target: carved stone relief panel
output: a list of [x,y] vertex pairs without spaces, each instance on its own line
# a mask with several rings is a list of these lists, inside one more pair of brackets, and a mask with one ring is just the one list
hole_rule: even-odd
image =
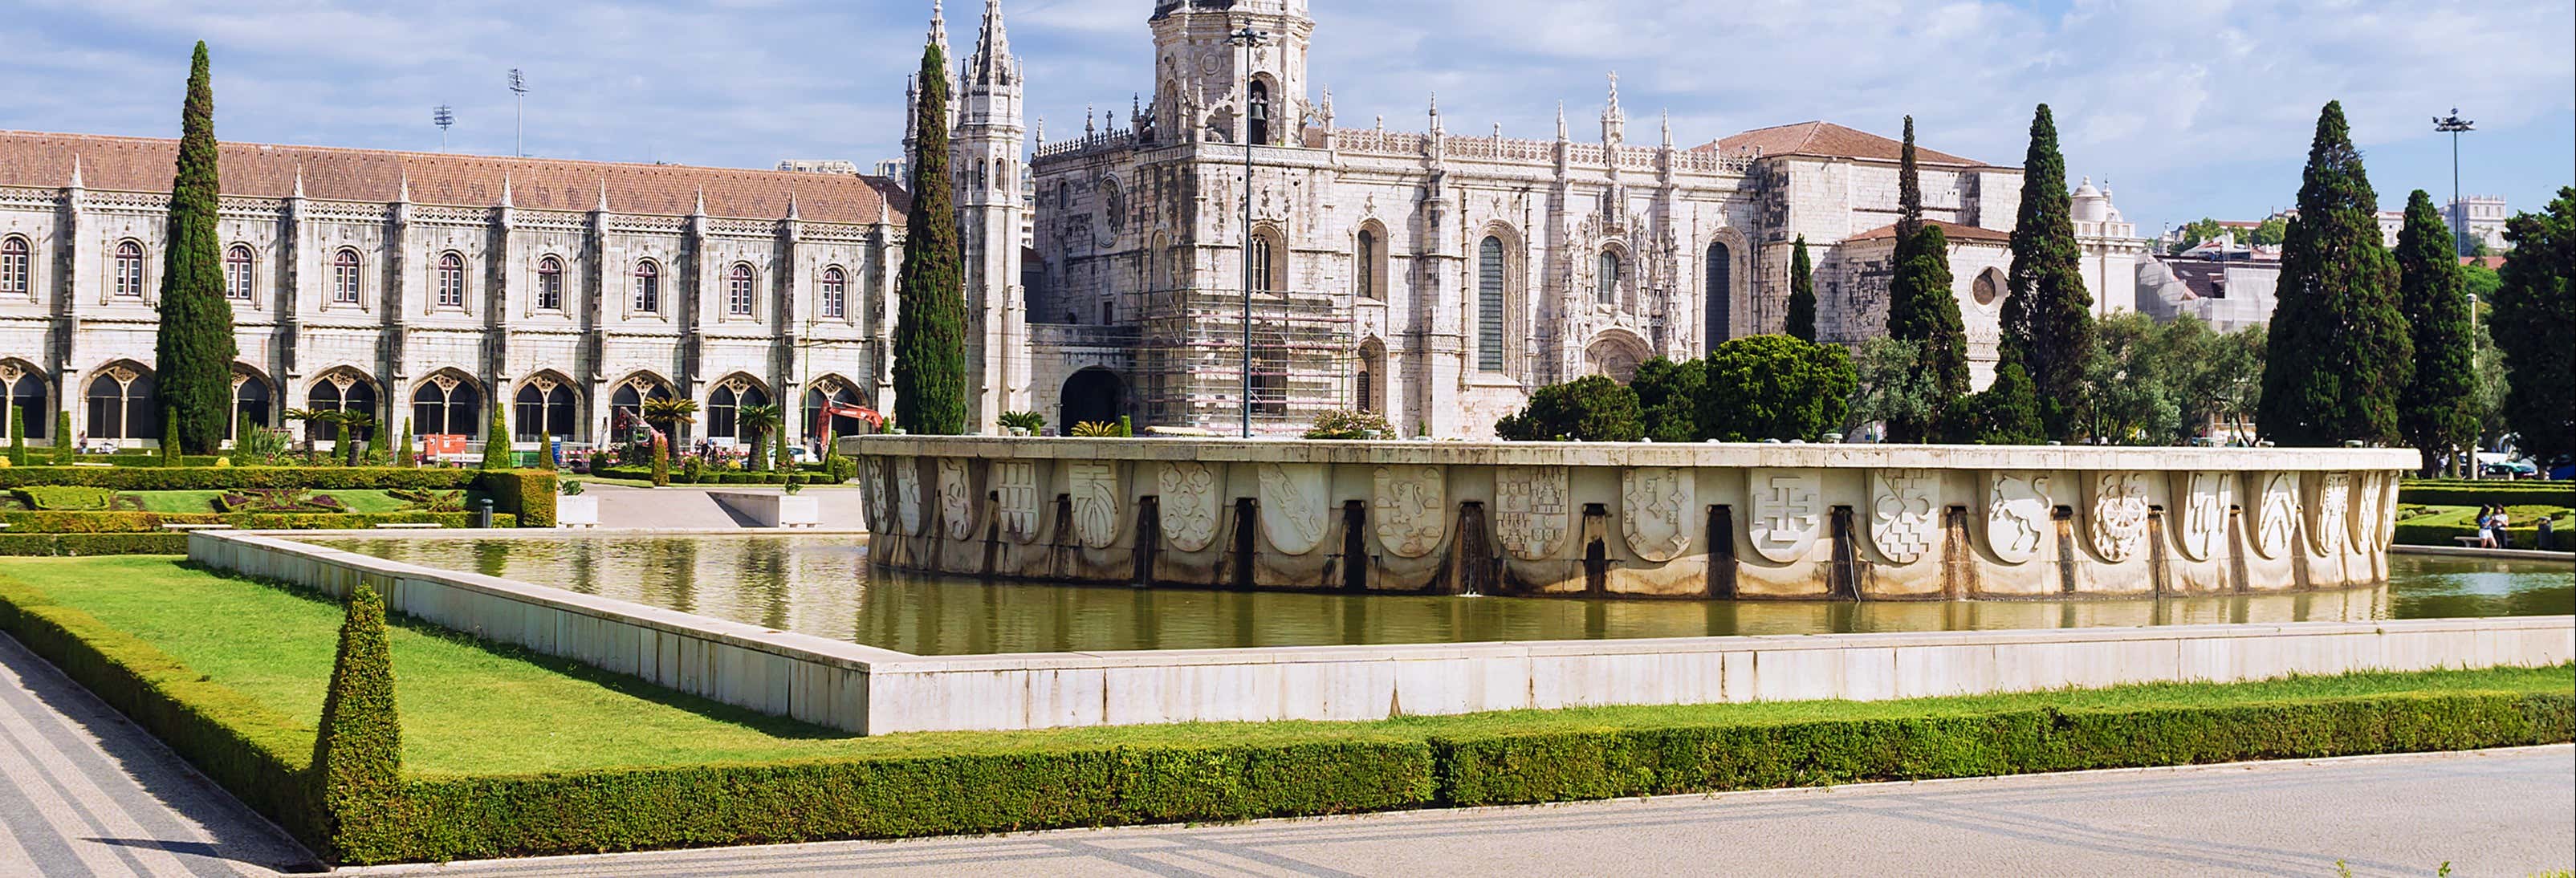
[[2389,508],[2382,506],[2384,483],[2392,480],[2384,473],[2371,472],[2354,475],[2353,497],[2349,514],[2350,542],[2357,548],[2374,551],[2382,548],[2379,538],[2381,517]]
[[1748,471],[1748,492],[1751,502],[1751,517],[1748,528],[1752,547],[1766,559],[1787,564],[1805,557],[1822,532],[1826,512],[1822,499],[1821,474],[1816,470],[1756,468]]
[[936,462],[936,489],[941,523],[947,537],[952,540],[965,540],[971,537],[974,531],[975,520],[971,477],[966,460],[957,458],[939,458]]
[[1106,461],[1079,460],[1067,462],[1068,487],[1075,536],[1083,546],[1096,549],[1108,547],[1116,541],[1120,514],[1118,464]]
[[2092,474],[2093,496],[2089,531],[2095,552],[2110,562],[2124,561],[2138,554],[2147,537],[2150,508],[2148,489],[2150,476],[2143,472],[2119,471]]
[[999,512],[1002,530],[1006,537],[1017,543],[1028,544],[1037,538],[1040,523],[1037,465],[1034,461],[1001,461],[993,464],[992,476],[999,499]]
[[917,458],[898,458],[890,460],[893,471],[894,494],[903,534],[917,536],[927,533]]
[[2350,474],[2342,472],[2329,472],[2318,475],[2316,492],[2308,506],[2310,517],[2306,523],[2315,552],[2322,555],[2333,555],[2343,552],[2348,529],[2345,523],[2352,504],[2352,480]]
[[1522,560],[1541,560],[1554,556],[1570,528],[1571,512],[1568,468],[1549,466],[1507,466],[1499,468],[1496,477],[1496,529],[1506,550]]
[[1373,505],[1371,519],[1381,546],[1398,557],[1415,558],[1428,554],[1439,546],[1445,534],[1445,471],[1439,466],[1402,465],[1377,467],[1373,477]]
[[1285,464],[1267,463],[1260,466],[1260,521],[1263,533],[1275,549],[1290,555],[1302,555],[1315,549],[1324,538],[1327,515],[1328,491],[1327,468],[1321,464]]
[[2042,547],[2055,504],[2050,494],[2053,477],[2049,473],[2029,471],[1992,471],[1987,474],[1986,529],[1990,552],[2006,563],[2023,563],[2036,556]]
[[1632,552],[1643,560],[1659,563],[1672,560],[1687,551],[1690,541],[1689,512],[1695,505],[1695,483],[1690,469],[1640,466],[1622,472],[1622,530]]
[[1216,479],[1210,465],[1198,462],[1165,462],[1156,477],[1162,538],[1170,548],[1183,552],[1201,552],[1214,542],[1218,526],[1218,504]]
[[857,470],[861,475],[863,506],[867,527],[871,534],[892,533],[894,528],[889,501],[890,487],[886,461],[881,458],[868,457],[859,459]]
[[1940,532],[1937,505],[1938,475],[1930,469],[1873,469],[1870,476],[1871,496],[1870,532],[1873,544],[1882,555],[1898,564],[1913,563],[1932,549]]
[[2272,472],[2263,475],[2251,542],[2253,551],[2264,558],[2277,558],[2292,549],[2299,507],[2299,475],[2291,472]]
[[2217,471],[2194,471],[2181,474],[2181,509],[2177,518],[2176,545],[2184,556],[2192,560],[2206,560],[2224,544],[2229,511],[2235,503],[2235,477],[2233,473]]

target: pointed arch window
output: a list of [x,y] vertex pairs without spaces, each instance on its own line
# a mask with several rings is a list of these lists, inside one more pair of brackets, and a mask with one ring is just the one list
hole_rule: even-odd
[[457,435],[474,436],[481,432],[483,426],[480,409],[481,397],[475,384],[454,374],[440,373],[422,383],[413,396],[413,430],[418,435]]
[[359,254],[353,249],[343,249],[334,254],[332,270],[332,303],[353,304],[360,301],[360,288],[361,266]]
[[114,264],[114,289],[116,295],[124,297],[139,297],[143,296],[144,272],[144,255],[142,245],[133,241],[124,241],[119,243],[115,251]]
[[232,377],[232,416],[226,421],[226,439],[239,440],[239,426],[246,418],[254,429],[264,429],[272,422],[272,394],[267,381],[237,368]]
[[89,383],[87,390],[88,437],[95,439],[120,440],[161,438],[162,423],[155,398],[155,378],[149,370],[127,363],[121,363],[99,371]]
[[570,387],[549,377],[536,377],[521,386],[514,398],[512,425],[515,442],[545,442],[554,437],[573,438],[577,420],[574,395]]
[[730,315],[745,316],[754,314],[754,269],[748,263],[736,263],[729,272],[727,284],[727,310]]
[[1597,277],[1598,281],[1597,300],[1602,305],[1616,305],[1618,300],[1622,266],[1619,256],[1616,251],[1606,250],[1599,254]]
[[564,273],[562,260],[552,254],[539,259],[537,270],[536,297],[535,307],[542,310],[562,310],[564,302]]
[[[643,405],[648,400],[665,400],[674,398],[674,393],[658,379],[638,374],[624,381],[612,395],[611,406],[611,428],[623,430],[645,425],[640,413]],[[687,425],[676,425],[684,431]]]
[[21,296],[30,295],[30,246],[26,238],[16,236],[0,237],[0,295]]
[[1710,350],[1730,339],[1732,328],[1732,268],[1731,251],[1727,244],[1721,241],[1710,243],[1707,255],[1707,267],[1706,344]]
[[438,261],[436,283],[436,306],[446,308],[462,308],[465,303],[465,275],[464,260],[460,254],[449,252],[442,255]]
[[1247,122],[1247,143],[1266,145],[1270,143],[1271,98],[1269,85],[1266,79],[1256,78],[1250,83]]
[[[44,439],[54,420],[53,409],[47,405],[47,382],[43,375],[23,361],[0,362],[0,401],[21,414],[16,424],[22,426],[28,439]],[[0,438],[6,438],[10,420],[6,412],[0,412]]]
[[661,278],[658,264],[650,260],[642,260],[636,264],[633,276],[632,311],[644,314],[659,314],[661,309]]
[[[372,384],[349,370],[342,369],[326,374],[315,382],[308,394],[307,408],[322,411],[354,411],[376,416],[378,409],[377,392]],[[307,420],[306,425],[307,438],[330,439],[329,426],[319,421]],[[352,430],[352,440],[372,439],[375,425]]]
[[1383,300],[1385,296],[1381,263],[1384,252],[1383,242],[1374,228],[1363,228],[1358,232],[1356,240],[1355,264],[1356,293],[1361,297],[1373,300]]
[[1283,251],[1272,229],[1255,230],[1251,240],[1252,253],[1251,257],[1252,289],[1264,292],[1276,292],[1286,289],[1286,267],[1282,258]]
[[1506,272],[1506,251],[1500,236],[1487,236],[1479,247],[1478,282],[1478,368],[1485,372],[1499,373],[1505,370]]
[[250,247],[244,244],[236,244],[227,249],[223,262],[225,297],[238,301],[249,301],[253,294],[253,277],[254,255]]
[[769,400],[764,391],[740,377],[719,384],[709,395],[706,410],[706,421],[709,437],[748,439],[752,438],[739,424],[740,411],[743,407],[765,405]]
[[839,319],[846,317],[846,273],[838,265],[824,269],[820,283],[820,313],[825,318]]

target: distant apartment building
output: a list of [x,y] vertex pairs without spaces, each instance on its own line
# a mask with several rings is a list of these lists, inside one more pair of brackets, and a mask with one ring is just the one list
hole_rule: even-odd
[[2483,243],[2489,250],[2500,253],[2510,248],[2503,235],[2504,227],[2510,215],[2506,201],[2502,196],[2470,195],[2454,200],[2445,210],[2445,218],[2455,235],[2460,235],[2463,228],[2467,238],[2476,243]]
[[834,160],[781,160],[775,169],[782,172],[822,173],[857,175],[859,170],[855,163],[850,161],[833,159]]
[[2156,255],[2136,263],[2136,307],[2161,322],[2170,322],[2188,313],[2224,333],[2267,322],[2275,304],[2280,268],[2278,249],[2238,246],[2230,234],[2179,255]]

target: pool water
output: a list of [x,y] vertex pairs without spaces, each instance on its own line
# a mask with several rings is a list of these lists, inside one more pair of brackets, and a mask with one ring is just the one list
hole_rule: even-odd
[[312,542],[375,557],[500,577],[735,621],[922,655],[1909,631],[2025,629],[2239,622],[2243,623],[2576,614],[2576,570],[2565,562],[2509,561],[2394,554],[2388,587],[2298,594],[2066,601],[1864,602],[1523,598],[1148,589],[938,578],[871,568],[863,537],[658,537],[637,535],[528,538],[334,538]]

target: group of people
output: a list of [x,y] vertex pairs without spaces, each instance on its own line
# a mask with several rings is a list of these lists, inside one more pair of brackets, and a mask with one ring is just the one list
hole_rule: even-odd
[[2480,506],[2476,519],[2478,544],[2479,548],[2510,548],[2510,537],[2507,529],[2509,522],[2507,511],[2502,504]]

